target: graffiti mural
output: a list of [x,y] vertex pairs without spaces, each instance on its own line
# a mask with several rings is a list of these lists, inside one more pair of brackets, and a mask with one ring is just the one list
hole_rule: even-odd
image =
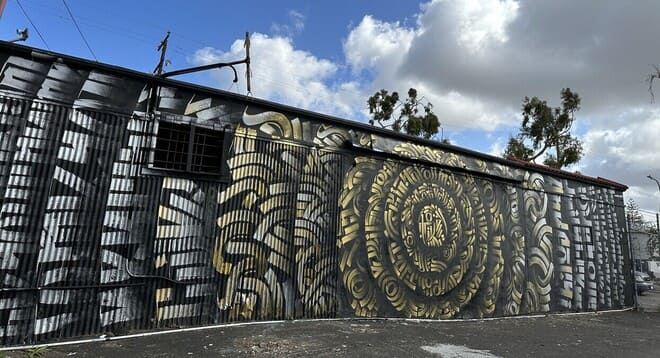
[[[388,307],[406,317],[427,318],[451,318],[472,302],[471,314],[477,316],[492,315],[503,272],[502,241],[502,215],[492,183],[479,180],[471,176],[460,176],[441,170],[388,161],[379,162],[364,157],[347,175],[347,185],[340,200],[343,234],[341,238],[343,282],[351,296],[351,305],[360,315],[377,316],[386,314]],[[441,153],[433,153],[438,156],[425,159],[445,161],[452,165],[463,165],[456,155],[443,160]],[[424,154],[418,147],[405,145],[395,150],[413,155]]]
[[249,320],[351,317],[403,317],[440,319],[507,316],[543,312],[608,310],[630,305],[631,293],[622,194],[626,187],[612,182],[486,156],[453,147],[414,140],[356,124],[290,109],[269,103],[182,84],[53,54],[34,58],[28,48],[0,43],[0,343],[18,345],[105,332],[126,333],[130,331]]
[[221,194],[219,202],[221,215],[218,219],[219,233],[215,256],[216,269],[225,283],[218,295],[221,310],[231,319],[275,319],[305,317],[334,317],[337,308],[336,205],[341,179],[342,155],[318,148],[296,145],[292,142],[265,141],[256,137],[263,135],[289,140],[308,141],[315,143],[341,143],[348,134],[318,126],[315,131],[298,120],[289,121],[282,113],[265,112],[255,115],[245,114],[234,139],[232,157],[229,162],[233,180],[231,186]]

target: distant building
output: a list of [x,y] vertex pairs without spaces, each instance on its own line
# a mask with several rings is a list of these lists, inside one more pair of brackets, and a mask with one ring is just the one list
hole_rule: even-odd
[[651,237],[648,231],[636,230],[630,232],[631,246],[633,259],[635,263],[635,270],[642,271],[646,272],[648,270],[648,266],[647,262],[652,256],[649,250],[648,244]]

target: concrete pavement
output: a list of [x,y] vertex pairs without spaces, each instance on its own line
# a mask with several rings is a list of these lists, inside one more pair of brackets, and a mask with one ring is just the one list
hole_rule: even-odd
[[[44,352],[46,357],[235,357],[260,356],[315,357],[378,357],[382,356],[395,357],[527,357],[623,357],[660,357],[660,313],[626,311],[595,314],[562,315],[477,321],[347,320],[325,321],[293,321],[237,326],[231,326],[82,344],[52,347]],[[27,357],[27,351],[14,351],[4,352],[6,357]]]
[[642,295],[638,296],[638,310],[646,312],[660,312],[660,281],[656,281],[655,285],[655,289],[651,291],[645,292]]

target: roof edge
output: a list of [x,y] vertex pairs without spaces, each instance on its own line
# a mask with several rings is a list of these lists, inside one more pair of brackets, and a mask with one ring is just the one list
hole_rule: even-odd
[[0,48],[6,50],[10,53],[18,53],[31,58],[45,60],[57,60],[88,69],[97,69],[115,73],[157,85],[177,87],[241,101],[269,108],[290,114],[314,118],[332,124],[356,128],[383,136],[416,143],[478,158],[521,169],[533,169],[539,172],[547,174],[624,191],[628,189],[626,185],[607,179],[599,177],[592,177],[560,170],[537,164],[518,160],[507,159],[453,145],[425,139],[372,126],[365,123],[346,119],[257,98],[200,85],[168,78],[159,77],[152,74],[117,66],[59,53],[0,40]]
[[626,191],[629,187],[624,184],[608,179],[599,176],[597,177],[588,176],[580,173],[566,171],[561,169],[555,168],[545,165],[529,162],[509,156],[505,159],[507,160],[527,168],[532,168],[541,171],[547,172],[551,174],[583,182],[590,182],[609,187],[623,191]]

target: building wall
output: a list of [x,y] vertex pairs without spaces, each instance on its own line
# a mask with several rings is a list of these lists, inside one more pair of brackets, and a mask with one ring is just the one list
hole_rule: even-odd
[[[0,341],[7,346],[89,334],[249,320],[345,317],[410,317],[435,319],[503,316],[546,312],[618,309],[630,303],[629,257],[624,238],[622,191],[516,168],[443,148],[383,136],[364,129],[291,114],[285,110],[180,86],[159,86],[155,98],[148,83],[126,74],[55,60],[33,59],[5,53],[0,78]],[[230,129],[233,137],[228,154],[230,181],[155,170],[148,165],[157,121],[167,119]]]
[[650,233],[644,231],[630,230],[631,242],[632,255],[634,260],[639,260],[644,261],[649,260],[652,256],[649,250],[648,243],[650,239]]

